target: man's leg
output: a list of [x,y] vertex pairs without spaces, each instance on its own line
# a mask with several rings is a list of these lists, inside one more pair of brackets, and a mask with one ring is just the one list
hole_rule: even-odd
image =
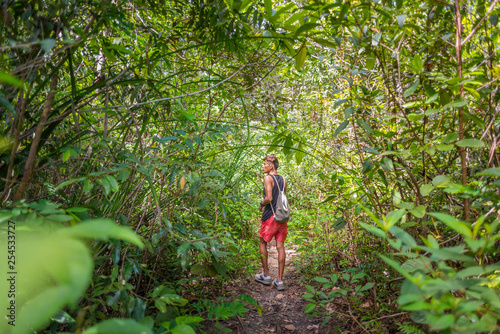
[[261,236],[260,238],[260,248],[261,260],[263,268],[263,272],[265,276],[269,276],[268,260],[267,243]]
[[[278,254],[278,273],[277,280],[281,281],[283,276],[285,264],[286,256],[284,245],[284,241],[276,241],[276,245]],[[267,252],[266,254],[266,266],[267,264]]]

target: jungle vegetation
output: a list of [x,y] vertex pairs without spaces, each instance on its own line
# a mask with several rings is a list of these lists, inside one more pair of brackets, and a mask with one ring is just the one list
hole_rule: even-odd
[[[289,0],[78,0],[3,0],[0,15],[0,220],[3,269],[9,254],[17,256],[17,316],[15,328],[2,319],[1,333],[61,332],[82,333],[203,333],[202,320],[236,316],[255,301],[242,295],[218,306],[196,286],[209,276],[214,285],[251,272],[258,264],[255,225],[262,186],[261,161],[266,154],[277,155],[289,184],[293,232],[290,239],[299,249],[302,271],[309,281],[305,314],[333,316],[327,304],[340,299],[363,321],[363,331],[385,332],[389,318],[393,330],[409,333],[452,333],[499,332],[500,320],[499,233],[500,216],[499,13],[498,0]],[[8,253],[9,223],[16,226],[16,252]],[[9,307],[3,293],[7,283],[2,279],[1,310]],[[358,307],[370,300],[370,309]]]

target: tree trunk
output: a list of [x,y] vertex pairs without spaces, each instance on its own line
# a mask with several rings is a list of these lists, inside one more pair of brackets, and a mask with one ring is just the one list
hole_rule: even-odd
[[27,188],[32,178],[34,172],[36,159],[38,148],[41,138],[42,133],[49,114],[52,108],[53,102],[55,98],[57,91],[58,76],[57,71],[52,78],[49,92],[48,93],[46,102],[38,125],[35,131],[34,137],[31,145],[27,160],[25,165],[24,174],[19,186],[14,196],[13,202],[16,202],[22,199]]

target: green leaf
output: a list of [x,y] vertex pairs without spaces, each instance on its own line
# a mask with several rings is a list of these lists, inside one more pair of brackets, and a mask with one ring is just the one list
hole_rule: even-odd
[[412,215],[413,215],[418,218],[420,218],[424,217],[426,210],[425,212],[425,207],[423,205],[419,205],[410,211]]
[[488,21],[492,24],[490,25],[496,26],[498,23],[498,15],[491,15],[488,20],[490,20]]
[[420,55],[416,54],[414,58],[412,63],[415,68],[417,71],[418,72],[422,71],[423,65],[423,64],[421,60]]
[[302,33],[310,30],[315,28],[315,27],[319,25],[316,23],[308,22],[310,23],[306,23],[300,26],[295,33],[295,35],[296,37],[300,35]]
[[337,46],[332,42],[324,39],[318,38],[314,38],[313,40],[317,43],[326,47],[328,47],[333,49]]
[[478,176],[487,176],[496,177],[500,177],[500,167],[495,167],[497,168],[489,168],[482,171],[476,174]]
[[359,291],[360,292],[367,290],[371,288],[376,284],[374,283],[371,282],[367,283],[362,287],[361,288]]
[[329,283],[331,282],[327,279],[323,277],[315,277],[314,280],[320,283]]
[[430,327],[431,325],[431,330],[441,330],[446,329],[450,327],[454,324],[455,318],[452,314],[446,314],[441,316],[437,316],[437,320],[429,322]]
[[2,83],[9,86],[15,86],[13,87],[23,88],[25,84],[23,81],[12,75],[2,71],[0,71],[0,83]]
[[115,192],[119,190],[119,188],[118,184],[116,180],[113,176],[109,175],[104,176],[109,183],[112,191]]
[[91,191],[94,185],[91,181],[87,179],[87,180],[84,181],[83,188],[84,193],[87,194]]
[[89,238],[93,239],[106,240],[113,238],[131,242],[142,249],[144,245],[137,234],[136,234],[128,227],[118,225],[110,219],[92,219],[94,220],[89,220],[68,228],[62,228],[56,232],[57,235],[63,237]]
[[304,313],[311,313],[316,307],[316,305],[314,304],[310,303],[306,305]]
[[41,41],[40,40],[40,45],[43,50],[47,53],[49,53],[54,46],[55,46],[56,42],[56,40],[54,39],[46,39]]
[[418,121],[424,117],[425,115],[426,114],[422,114],[410,113],[411,114],[407,114],[409,115],[407,116],[410,121]]
[[481,148],[485,146],[484,142],[480,140],[471,138],[466,138],[468,139],[464,139],[457,142],[456,145],[460,147],[470,147]]
[[449,176],[445,175],[439,175],[433,178],[435,179],[432,180],[432,184],[437,187],[443,187],[449,184],[451,179]]
[[398,15],[397,17],[397,21],[400,28],[402,28],[405,20],[406,19],[406,15],[402,14],[404,15]]
[[436,148],[440,151],[450,151],[454,149],[456,147],[452,144],[440,144],[436,145]]
[[406,98],[415,92],[418,87],[420,83],[419,80],[416,80],[416,81],[412,83],[408,89],[404,92],[403,96]]
[[455,141],[459,138],[459,134],[457,133],[448,133],[442,140],[443,143],[445,144],[449,144]]
[[434,186],[429,184],[425,184],[420,186],[420,192],[422,196],[427,196],[434,188]]
[[405,210],[401,209],[399,210],[391,211],[386,215],[385,226],[384,226],[386,230],[388,230],[400,220],[406,212]]
[[438,219],[452,229],[466,237],[472,238],[472,231],[468,225],[468,224],[460,221],[454,217],[451,216],[446,214],[440,213],[429,213],[429,215],[434,217]]
[[302,67],[305,62],[307,54],[307,49],[305,43],[300,47],[300,48],[295,57],[295,66],[298,71],[301,67]]
[[58,190],[76,182],[80,182],[81,181],[86,180],[86,177],[79,177],[81,178],[76,178],[65,181],[58,185],[55,189],[56,190]]
[[191,243],[189,242],[185,242],[179,246],[177,250],[177,255],[180,256],[186,254],[187,252],[190,248],[191,247]]
[[171,333],[174,334],[196,334],[195,330],[187,324],[183,324],[185,323],[181,324],[180,324],[171,329]]
[[368,225],[364,223],[360,222],[359,224],[365,229],[370,232],[380,237],[381,238],[386,239],[387,237],[384,231],[374,226]]
[[365,65],[366,69],[371,70],[372,70],[375,64],[376,60],[376,58],[374,54],[370,52],[366,59],[366,63]]
[[95,325],[88,329],[83,333],[88,334],[104,334],[102,333],[111,334],[153,334],[150,328],[131,319],[125,319],[113,318],[104,321]]
[[272,0],[265,0],[264,2],[266,17],[269,18],[272,16]]
[[63,153],[62,160],[64,162],[66,162],[71,156],[71,150],[67,150]]
[[103,186],[105,194],[108,195],[110,191],[110,185],[108,180],[106,179],[97,179],[97,183],[101,184]]
[[348,120],[344,120],[346,121],[342,122],[336,130],[333,136],[334,137],[335,137],[342,131],[346,128],[349,123],[349,121]]
[[455,107],[455,108],[465,106],[467,103],[467,101],[463,100],[455,100],[445,105],[444,108]]

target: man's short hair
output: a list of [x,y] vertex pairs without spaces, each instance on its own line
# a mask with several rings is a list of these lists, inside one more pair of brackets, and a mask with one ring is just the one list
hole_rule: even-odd
[[275,170],[277,170],[279,166],[279,164],[278,160],[276,156],[266,156],[264,159],[264,161],[269,162],[273,164]]

